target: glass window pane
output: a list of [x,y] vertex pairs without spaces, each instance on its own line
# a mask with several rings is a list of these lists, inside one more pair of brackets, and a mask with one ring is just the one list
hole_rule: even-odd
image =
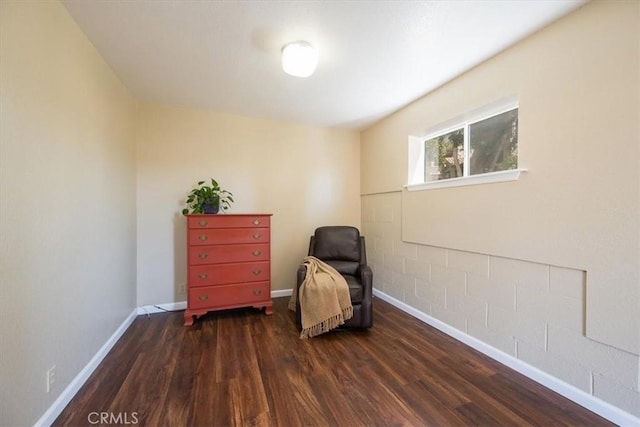
[[515,109],[473,124],[469,125],[470,151],[470,175],[473,175],[517,168],[518,126],[518,110]]
[[428,182],[458,177],[462,177],[464,172],[464,129],[463,128],[429,139],[425,141],[425,182]]

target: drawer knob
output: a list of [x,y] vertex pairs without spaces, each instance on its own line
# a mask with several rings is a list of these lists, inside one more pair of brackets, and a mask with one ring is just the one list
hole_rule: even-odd
[[257,296],[261,294],[263,292],[259,289],[254,289],[253,292],[254,295]]
[[254,225],[258,225],[260,224],[260,220],[259,219],[255,219],[253,222]]
[[208,257],[208,253],[199,253],[198,256],[201,259],[206,259]]
[[259,256],[261,253],[261,251],[259,250],[255,250],[251,253],[255,256]]
[[199,240],[204,241],[208,239],[208,236],[206,235],[200,235],[199,238]]
[[258,275],[262,272],[261,271],[260,269],[254,269],[253,272],[253,274],[257,276]]
[[253,236],[253,238],[257,240],[258,239],[262,236],[261,235],[260,233],[255,233]]
[[201,295],[200,297],[199,295],[199,300],[203,301],[203,302],[208,300],[208,295]]
[[204,280],[205,279],[209,276],[208,275],[207,273],[200,273],[199,276],[199,278]]
[[200,226],[205,226],[209,223],[207,221],[203,219],[204,220],[200,220],[199,223]]

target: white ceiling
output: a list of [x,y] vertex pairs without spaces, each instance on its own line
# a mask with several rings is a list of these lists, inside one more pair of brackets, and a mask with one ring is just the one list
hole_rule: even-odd
[[[92,42],[128,88],[139,100],[326,126],[360,129],[416,99],[558,18],[584,4],[585,0],[530,0],[414,1],[292,1],[122,0],[118,1],[62,0],[68,10]],[[283,45],[294,40],[307,40],[318,48],[320,57],[317,72],[307,80],[283,74],[279,54]]]

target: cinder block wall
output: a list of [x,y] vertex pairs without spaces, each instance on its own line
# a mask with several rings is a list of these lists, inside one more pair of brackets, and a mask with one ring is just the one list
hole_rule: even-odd
[[636,416],[640,416],[640,393],[638,387],[639,357],[587,338],[584,334],[585,314],[585,271],[445,248],[406,243],[401,240],[401,192],[386,193],[362,196],[362,231],[367,240],[368,258],[374,272],[374,288],[412,307],[592,395]]

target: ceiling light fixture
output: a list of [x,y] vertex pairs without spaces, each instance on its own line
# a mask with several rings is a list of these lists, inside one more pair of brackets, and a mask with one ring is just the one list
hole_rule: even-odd
[[311,44],[305,41],[297,41],[285,45],[282,50],[282,68],[287,74],[298,77],[309,77],[316,69],[318,61],[318,52]]

